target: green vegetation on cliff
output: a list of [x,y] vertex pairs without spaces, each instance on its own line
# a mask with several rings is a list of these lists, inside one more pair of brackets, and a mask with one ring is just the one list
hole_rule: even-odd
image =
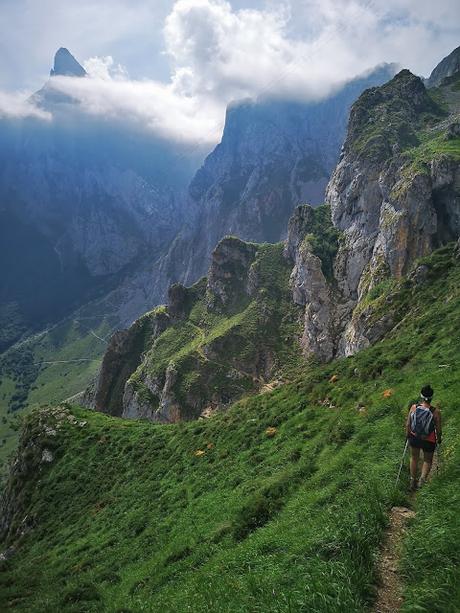
[[338,250],[340,233],[334,226],[331,219],[331,213],[330,206],[323,205],[315,208],[309,207],[311,211],[308,222],[308,229],[304,240],[308,245],[308,247],[314,255],[320,258],[321,262],[322,271],[326,279],[330,282],[333,278],[333,268],[334,260]]
[[350,117],[348,142],[355,151],[364,157],[376,161],[389,159],[393,155],[395,146],[401,150],[417,146],[419,141],[418,131],[439,122],[447,113],[442,101],[425,88],[420,78],[415,76],[407,70],[402,70],[389,82],[378,88],[371,88],[365,91],[353,106]]
[[251,244],[228,236],[216,247],[208,279],[204,279],[190,288],[175,286],[171,287],[168,311],[171,321],[167,328],[153,341],[136,370],[129,376],[128,383],[135,391],[138,400],[154,410],[158,409],[168,370],[174,372],[174,381],[169,391],[171,402],[179,405],[182,419],[196,418],[209,404],[211,408],[223,405],[248,393],[273,378],[291,372],[303,363],[298,339],[300,335],[300,309],[293,303],[288,283],[292,265],[283,255],[283,244]]
[[10,505],[4,515],[10,526],[9,542],[16,549],[0,572],[0,607],[27,612],[57,611],[171,611],[274,612],[313,611],[323,612],[365,611],[373,601],[375,581],[374,562],[384,532],[389,506],[404,499],[404,484],[395,492],[394,481],[404,441],[403,422],[407,407],[423,384],[432,383],[445,420],[443,461],[440,474],[417,496],[417,518],[409,530],[402,570],[408,583],[405,610],[454,612],[460,599],[458,498],[460,489],[460,418],[457,410],[460,373],[460,262],[450,246],[424,259],[424,280],[412,276],[370,296],[377,309],[385,308],[381,297],[390,290],[400,323],[384,340],[352,357],[321,366],[310,365],[300,378],[273,391],[244,399],[209,420],[162,425],[122,420],[72,407],[37,411],[28,416],[21,443],[22,457],[7,488]]

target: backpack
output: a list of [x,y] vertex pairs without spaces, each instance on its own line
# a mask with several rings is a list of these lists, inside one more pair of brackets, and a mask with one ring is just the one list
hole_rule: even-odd
[[425,438],[435,430],[435,423],[433,415],[433,411],[429,408],[419,405],[417,405],[415,409],[411,414],[410,419],[410,428],[417,438]]

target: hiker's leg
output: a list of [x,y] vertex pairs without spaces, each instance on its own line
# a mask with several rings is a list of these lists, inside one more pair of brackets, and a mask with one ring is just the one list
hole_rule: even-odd
[[411,454],[410,467],[410,472],[411,478],[415,480],[417,477],[418,462],[420,454],[420,449],[415,447],[410,447]]
[[433,458],[433,452],[424,451],[424,460],[422,468],[421,479],[425,482],[431,469]]

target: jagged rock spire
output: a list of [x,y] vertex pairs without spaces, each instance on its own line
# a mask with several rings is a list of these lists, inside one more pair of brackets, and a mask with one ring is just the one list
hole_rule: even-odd
[[54,67],[50,72],[50,76],[69,76],[82,77],[87,74],[84,69],[70,52],[68,49],[61,47],[56,53],[54,59]]

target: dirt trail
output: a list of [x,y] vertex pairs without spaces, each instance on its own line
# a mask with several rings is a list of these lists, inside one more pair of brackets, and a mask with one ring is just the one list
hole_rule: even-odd
[[380,582],[378,590],[377,599],[373,609],[373,613],[396,613],[401,607],[403,599],[402,594],[402,582],[398,570],[398,564],[400,556],[400,547],[406,531],[407,521],[415,516],[415,512],[409,508],[403,507],[392,507],[390,514],[390,520],[385,539],[378,563],[378,573]]
[[[400,610],[403,600],[403,583],[398,568],[401,552],[401,547],[407,528],[408,521],[415,516],[415,511],[406,507],[393,507],[390,512],[389,523],[377,566],[378,570],[379,583],[376,601],[371,613],[396,613]],[[435,452],[429,479],[435,476],[439,469],[439,455]],[[416,492],[412,492],[409,498],[410,504],[414,504]]]

